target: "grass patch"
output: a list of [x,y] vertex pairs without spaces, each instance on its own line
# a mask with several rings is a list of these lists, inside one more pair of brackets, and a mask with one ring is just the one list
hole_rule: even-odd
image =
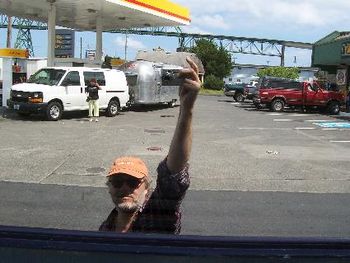
[[223,92],[223,90],[216,90],[201,88],[199,94],[204,95],[221,95],[225,94]]

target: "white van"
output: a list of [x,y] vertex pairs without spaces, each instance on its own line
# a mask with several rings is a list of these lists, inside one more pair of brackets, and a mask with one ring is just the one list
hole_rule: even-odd
[[99,100],[100,110],[106,110],[106,116],[116,116],[121,108],[126,106],[129,99],[129,92],[125,75],[122,71],[111,69],[107,69],[76,67],[49,67],[41,69],[31,76],[28,82],[19,84],[13,85],[11,89],[10,99],[7,102],[8,107],[16,110],[19,115],[27,116],[33,113],[44,112],[49,120],[57,120],[61,118],[63,111],[88,110],[87,96],[84,89],[92,78],[96,79],[102,90],[99,90]]

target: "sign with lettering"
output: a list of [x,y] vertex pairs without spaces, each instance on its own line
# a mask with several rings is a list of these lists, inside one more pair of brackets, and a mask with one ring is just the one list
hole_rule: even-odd
[[2,48],[4,49],[0,49],[0,57],[4,57],[17,58],[25,59],[29,57],[29,51],[25,49],[20,49],[6,48]]
[[96,50],[89,49],[85,51],[85,58],[86,58],[92,61],[95,60],[96,56]]
[[64,29],[56,29],[55,42],[55,57],[60,58],[73,58],[74,56],[75,38],[75,34],[74,30]]

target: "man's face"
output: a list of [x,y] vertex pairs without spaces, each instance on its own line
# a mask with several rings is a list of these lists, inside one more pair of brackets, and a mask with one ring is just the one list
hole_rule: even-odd
[[132,213],[138,210],[138,208],[142,206],[145,201],[146,195],[147,193],[146,184],[144,180],[137,179],[126,174],[117,174],[119,175],[110,176],[107,183],[109,188],[109,192],[113,201],[116,206],[117,210],[127,213]]

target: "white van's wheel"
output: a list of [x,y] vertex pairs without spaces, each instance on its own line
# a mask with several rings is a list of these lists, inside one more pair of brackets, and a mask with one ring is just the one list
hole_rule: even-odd
[[48,106],[46,112],[47,119],[51,121],[56,121],[60,119],[62,115],[63,109],[62,110],[62,105],[58,102],[50,102]]
[[106,110],[106,115],[109,117],[113,117],[117,115],[118,113],[119,115],[120,107],[119,102],[116,100],[114,99],[110,101]]

